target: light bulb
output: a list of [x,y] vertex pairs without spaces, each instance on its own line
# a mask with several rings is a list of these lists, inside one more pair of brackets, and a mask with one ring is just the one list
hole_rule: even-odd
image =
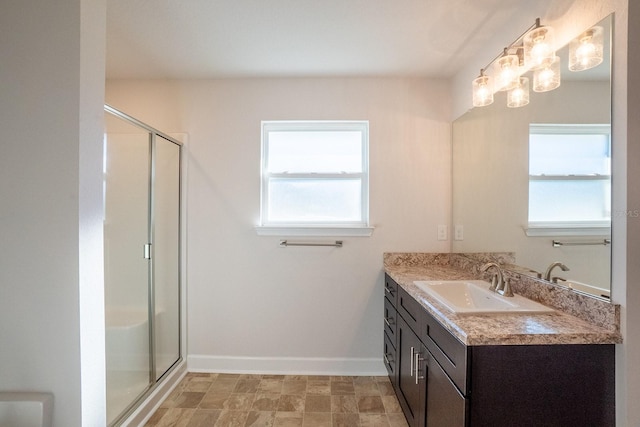
[[560,58],[561,57],[555,56],[553,61],[547,63],[541,68],[534,71],[533,78],[533,90],[536,92],[546,92],[555,89],[560,86],[561,81]]
[[520,77],[516,86],[511,90],[507,93],[507,106],[510,108],[515,108],[524,106],[529,103],[529,79],[525,77]]
[[570,42],[569,51],[569,69],[572,71],[583,71],[594,67],[603,62],[603,28],[596,25]]
[[502,91],[506,91],[511,89],[517,85],[519,74],[518,72],[519,68],[519,59],[517,55],[506,55],[497,60],[495,67],[496,79],[495,85],[497,90]]
[[492,81],[490,77],[485,75],[481,74],[481,75],[473,81],[472,87],[473,103],[473,107],[478,107],[490,105],[494,101],[493,92]]
[[554,33],[551,27],[546,26],[544,27],[537,27],[526,34],[523,39],[523,43],[525,59],[525,66],[532,69],[536,69],[544,66],[547,62],[552,61],[555,56],[554,43]]

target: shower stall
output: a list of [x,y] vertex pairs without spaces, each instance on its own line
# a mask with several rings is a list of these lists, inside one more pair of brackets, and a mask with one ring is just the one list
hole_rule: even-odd
[[181,342],[181,271],[181,143],[170,137],[109,106],[105,106],[104,169],[104,202],[105,206],[104,233],[107,422],[109,426],[120,425],[151,394],[182,359]]

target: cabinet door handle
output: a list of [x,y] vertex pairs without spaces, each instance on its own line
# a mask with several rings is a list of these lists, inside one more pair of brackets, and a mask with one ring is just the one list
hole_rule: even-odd
[[389,365],[391,364],[391,360],[388,358],[388,354],[386,353],[385,352],[384,357],[383,355],[386,364]]
[[384,320],[385,324],[390,327],[393,325],[391,323],[390,320],[393,320],[393,318],[385,317]]
[[419,379],[423,379],[425,377],[423,376],[419,376],[419,362],[425,360],[422,358],[420,358],[420,354],[421,353],[417,352],[415,354],[415,382],[416,386],[419,382]]
[[410,350],[410,374],[412,377],[414,368],[413,369],[414,363],[414,357],[415,351],[414,347],[411,347]]

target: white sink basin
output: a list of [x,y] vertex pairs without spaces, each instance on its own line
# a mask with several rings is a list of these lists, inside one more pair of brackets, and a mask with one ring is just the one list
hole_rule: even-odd
[[553,313],[553,309],[518,295],[511,297],[505,297],[489,290],[490,283],[482,280],[458,280],[454,281],[414,281],[415,285],[426,292],[447,308],[457,314],[491,314],[506,313],[510,314],[545,313]]

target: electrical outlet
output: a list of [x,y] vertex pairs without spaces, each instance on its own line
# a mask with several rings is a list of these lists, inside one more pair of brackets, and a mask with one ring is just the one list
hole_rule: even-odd
[[448,235],[447,225],[438,225],[437,234],[437,239],[440,241],[446,241],[448,238],[447,233]]
[[456,224],[454,230],[454,240],[459,241],[465,240],[464,239],[464,234],[463,225],[459,224]]

